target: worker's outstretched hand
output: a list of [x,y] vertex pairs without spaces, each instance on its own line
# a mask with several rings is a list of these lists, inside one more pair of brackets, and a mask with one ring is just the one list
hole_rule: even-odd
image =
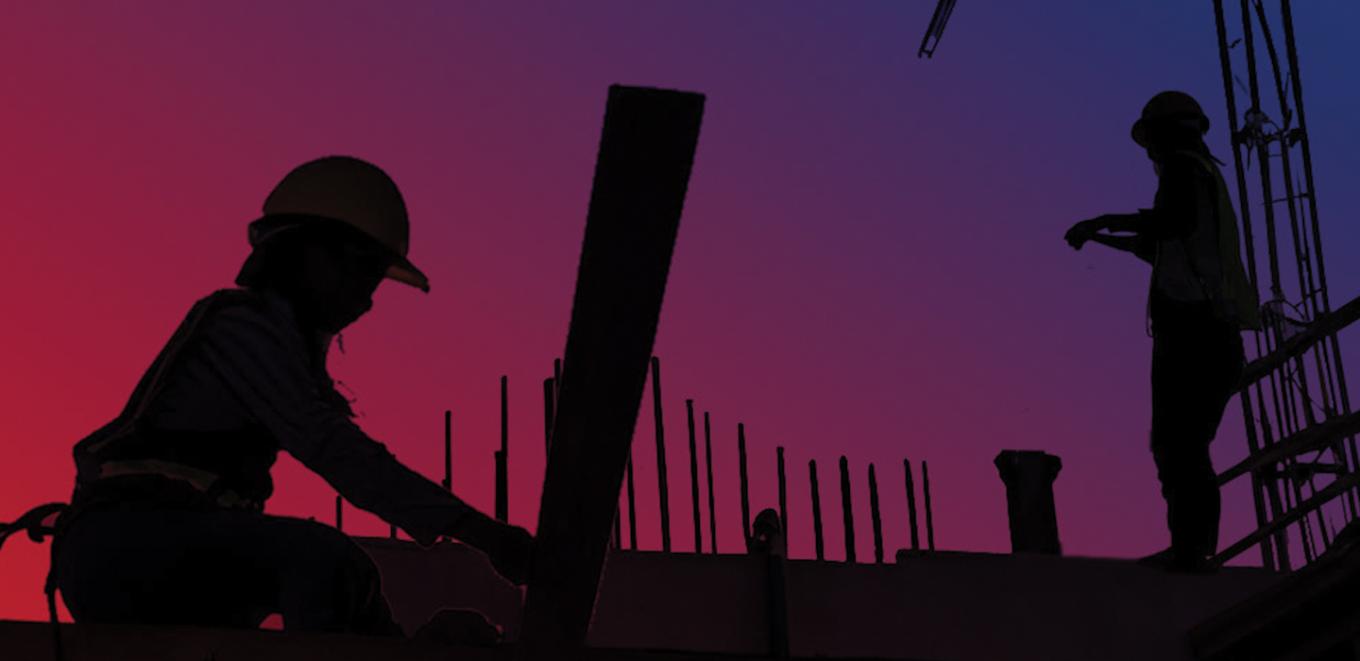
[[1065,234],[1064,239],[1073,249],[1080,250],[1084,243],[1090,240],[1095,235],[1099,228],[1099,224],[1092,220],[1077,222]]
[[461,519],[452,536],[485,552],[495,569],[500,575],[516,585],[526,584],[532,565],[534,538],[523,528],[498,521],[479,512],[471,511]]
[[493,566],[498,573],[515,585],[523,585],[527,582],[532,569],[534,542],[532,535],[521,526],[503,525],[498,534],[497,549],[487,552]]

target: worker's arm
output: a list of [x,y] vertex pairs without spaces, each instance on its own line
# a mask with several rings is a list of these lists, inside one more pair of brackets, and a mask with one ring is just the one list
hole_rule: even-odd
[[305,343],[298,329],[245,304],[216,311],[203,335],[202,350],[206,361],[246,410],[278,439],[281,447],[323,478],[355,506],[374,513],[411,534],[414,539],[425,545],[433,544],[439,536],[454,536],[487,552],[501,571],[500,555],[517,554],[528,533],[490,519],[438,485],[401,464],[384,445],[370,438],[336,405],[322,388],[329,388],[322,376],[308,368]]
[[1144,237],[1136,235],[1128,235],[1118,236],[1098,233],[1091,236],[1090,240],[1118,250],[1128,252],[1136,256],[1140,259],[1150,264],[1154,262],[1155,254],[1149,241]]

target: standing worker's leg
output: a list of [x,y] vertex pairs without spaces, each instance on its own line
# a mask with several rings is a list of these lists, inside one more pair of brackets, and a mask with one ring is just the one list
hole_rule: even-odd
[[1167,506],[1167,518],[1172,540],[1173,557],[1180,562],[1196,561],[1214,553],[1217,546],[1221,501],[1209,448],[1241,370],[1241,344],[1235,333],[1214,332],[1159,337],[1154,344],[1152,449]]

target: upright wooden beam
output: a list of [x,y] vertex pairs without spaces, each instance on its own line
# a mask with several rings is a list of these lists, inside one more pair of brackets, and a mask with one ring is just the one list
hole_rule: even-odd
[[575,291],[539,517],[535,562],[529,583],[519,652],[527,658],[571,657],[583,647],[593,611],[653,346],[667,277],[699,132],[705,97],[699,94],[615,85],[610,88]]

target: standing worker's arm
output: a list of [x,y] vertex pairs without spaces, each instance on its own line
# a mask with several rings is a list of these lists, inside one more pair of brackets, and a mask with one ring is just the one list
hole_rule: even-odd
[[1136,235],[1117,236],[1106,234],[1095,234],[1090,237],[1090,240],[1115,249],[1131,253],[1140,259],[1150,264],[1154,263],[1155,252],[1151,244],[1146,238]]
[[517,564],[521,549],[527,556],[527,533],[490,519],[435,483],[402,465],[382,444],[370,438],[345,413],[325,398],[318,382],[306,365],[307,350],[301,332],[248,305],[227,307],[214,314],[203,337],[204,358],[246,410],[277,438],[282,448],[318,474],[350,502],[407,531],[418,542],[428,546],[444,535],[454,536],[487,552],[501,573],[514,580],[519,568],[504,565]]

